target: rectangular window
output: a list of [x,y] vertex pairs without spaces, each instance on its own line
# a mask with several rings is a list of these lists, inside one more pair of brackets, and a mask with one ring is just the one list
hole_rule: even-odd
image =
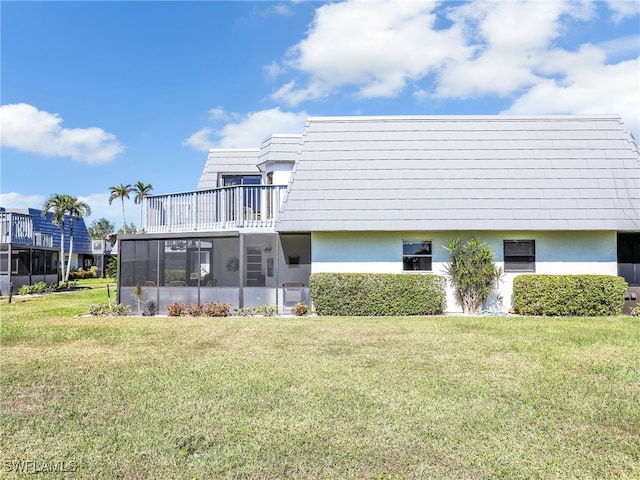
[[248,185],[260,185],[262,179],[261,175],[222,175],[223,182],[223,186]]
[[403,271],[432,271],[432,241],[403,241]]
[[504,272],[535,272],[535,240],[504,240],[503,246],[504,248]]

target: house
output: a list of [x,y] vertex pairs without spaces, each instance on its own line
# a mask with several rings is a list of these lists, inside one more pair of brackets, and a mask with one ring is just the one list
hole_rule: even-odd
[[[32,285],[39,282],[53,283],[59,281],[59,262],[61,235],[61,227],[52,223],[53,213],[49,212],[43,218],[41,209],[7,209],[0,207],[0,295],[9,295],[9,286],[13,284],[14,294],[21,285]],[[88,268],[94,265],[103,266],[105,257],[109,255],[110,246],[108,241],[90,239],[84,220],[75,218],[73,228],[73,249],[71,263],[71,269]],[[65,255],[68,256],[70,244],[70,233],[69,216],[65,222]]]
[[[513,277],[529,273],[594,273],[623,276],[633,288],[640,288],[640,150],[618,116],[580,115],[572,116],[418,116],[396,117],[310,117],[301,135],[272,135],[257,149],[235,150],[211,149],[197,191],[149,196],[145,200],[147,234],[122,237],[120,244],[120,300],[130,304],[130,291],[136,283],[147,284],[146,295],[161,307],[172,302],[195,303],[218,300],[240,307],[271,303],[285,311],[297,300],[308,301],[308,277],[317,272],[442,273],[449,256],[444,246],[451,237],[477,236],[492,247],[497,264],[506,271],[498,294],[487,307],[505,311],[510,308]],[[462,311],[449,291],[447,311]]]

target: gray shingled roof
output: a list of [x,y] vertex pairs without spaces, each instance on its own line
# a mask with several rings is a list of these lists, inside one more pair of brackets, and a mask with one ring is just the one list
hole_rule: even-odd
[[204,190],[218,187],[218,177],[220,173],[229,174],[257,174],[261,173],[257,165],[259,161],[259,154],[260,150],[257,148],[246,149],[211,149],[200,180],[198,186],[198,190]]
[[259,165],[269,162],[295,162],[300,150],[303,136],[301,134],[291,135],[274,134],[263,141],[260,151],[258,161]]
[[462,116],[310,118],[305,129],[301,150],[276,229],[282,231],[526,230],[640,230],[640,152],[618,116],[590,116]]

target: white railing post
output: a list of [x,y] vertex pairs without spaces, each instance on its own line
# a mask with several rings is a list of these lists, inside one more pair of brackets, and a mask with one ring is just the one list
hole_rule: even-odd
[[[263,228],[272,227],[277,219],[287,186],[281,185],[236,185],[212,189],[153,196],[144,199],[143,212],[143,225],[148,233],[210,230],[248,227]],[[10,227],[12,236],[16,236],[16,230],[27,231],[29,226],[21,223],[21,219],[5,223],[5,230]]]
[[192,198],[193,212],[193,226],[194,230],[198,230],[198,196],[197,192],[193,192]]

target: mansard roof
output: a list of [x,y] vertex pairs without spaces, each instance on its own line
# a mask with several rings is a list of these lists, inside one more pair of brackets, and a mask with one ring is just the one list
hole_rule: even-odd
[[618,116],[604,115],[540,116],[500,116],[311,117],[306,125],[289,188],[276,228],[280,231],[554,230],[640,230],[640,155],[638,147]]
[[260,149],[256,148],[245,148],[243,149],[211,149],[200,180],[198,186],[198,190],[215,188],[220,186],[218,183],[220,174],[260,174],[258,166]]

